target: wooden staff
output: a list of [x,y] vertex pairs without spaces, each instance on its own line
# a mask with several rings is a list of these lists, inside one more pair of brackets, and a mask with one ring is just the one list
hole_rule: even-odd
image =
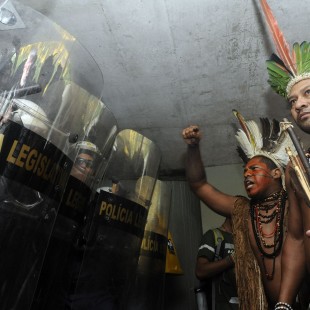
[[283,127],[288,133],[294,145],[302,163],[307,174],[308,180],[310,180],[310,169],[309,162],[304,153],[304,151],[293,129],[293,125],[285,118],[284,118],[282,123],[281,124]]
[[293,130],[292,124],[285,117],[281,123],[282,128],[287,131],[296,149],[297,153],[299,157],[293,155],[292,151],[289,147],[285,148],[299,181],[302,188],[308,199],[308,204],[310,201],[310,167],[309,162],[299,141]]

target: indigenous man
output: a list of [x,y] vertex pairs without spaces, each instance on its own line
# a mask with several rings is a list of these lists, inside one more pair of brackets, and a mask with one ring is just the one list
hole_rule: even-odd
[[[244,169],[244,185],[250,200],[244,197],[229,195],[221,192],[208,183],[199,148],[199,143],[201,138],[198,126],[191,126],[183,130],[183,137],[188,145],[186,169],[187,177],[190,187],[201,200],[215,212],[226,217],[232,217],[235,249],[235,266],[240,310],[246,310],[271,309],[278,299],[281,279],[281,251],[285,230],[284,226],[286,206],[286,195],[281,178],[283,169],[288,160],[283,147],[277,148],[280,153],[270,153],[267,149],[263,150],[263,139],[253,137],[254,133],[260,130],[254,121],[243,122],[243,128],[247,127],[247,134],[241,130],[236,136],[239,141],[243,155],[248,154],[248,161]],[[285,145],[289,139],[278,139]],[[250,143],[253,139],[258,141]],[[254,126],[256,130],[251,131]],[[263,118],[262,122],[267,120]]]
[[[281,41],[274,40],[279,55],[273,54],[267,62],[267,67],[269,75],[269,83],[274,91],[285,98],[286,98],[290,106],[292,116],[297,125],[305,132],[310,134],[310,43],[305,41],[300,44],[294,43],[292,51],[289,50],[288,45],[284,39],[270,8],[265,0],[261,0],[262,7],[269,25],[273,25],[271,29],[274,38],[281,36]],[[279,299],[275,309],[292,309],[291,305],[296,295],[301,282],[306,273],[306,268],[310,273],[310,205],[300,184],[292,165],[286,169],[286,184],[290,208],[289,213],[288,232],[283,251],[282,262],[283,268],[281,288]],[[306,282],[310,282],[309,275],[305,279]],[[309,298],[310,294],[309,291],[304,295]]]

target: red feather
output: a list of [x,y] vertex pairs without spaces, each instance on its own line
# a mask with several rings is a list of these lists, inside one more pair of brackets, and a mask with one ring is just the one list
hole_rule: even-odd
[[289,71],[290,70],[295,76],[297,73],[294,57],[295,56],[291,57],[289,47],[284,37],[282,32],[281,32],[277,22],[266,0],[260,0],[262,8],[266,18],[269,27],[273,37],[274,42],[276,46],[279,56]]

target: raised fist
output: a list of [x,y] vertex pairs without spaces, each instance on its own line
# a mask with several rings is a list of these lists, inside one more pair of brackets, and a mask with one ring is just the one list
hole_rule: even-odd
[[199,132],[199,127],[196,125],[192,125],[188,127],[184,129],[183,128],[182,134],[183,138],[188,145],[193,146],[198,145],[200,141],[201,137],[200,130]]

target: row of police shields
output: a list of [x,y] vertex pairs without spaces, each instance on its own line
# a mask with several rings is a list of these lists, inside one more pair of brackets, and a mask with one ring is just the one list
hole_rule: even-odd
[[166,251],[168,218],[171,191],[167,184],[156,180],[160,161],[160,151],[152,141],[133,130],[119,130],[114,116],[102,101],[103,77],[95,62],[73,36],[37,12],[16,2],[8,2],[7,10],[14,7],[15,18],[21,26],[2,25],[0,45],[1,50],[0,67],[0,200],[0,306],[1,310],[84,309],[160,309],[162,304],[162,293]]

